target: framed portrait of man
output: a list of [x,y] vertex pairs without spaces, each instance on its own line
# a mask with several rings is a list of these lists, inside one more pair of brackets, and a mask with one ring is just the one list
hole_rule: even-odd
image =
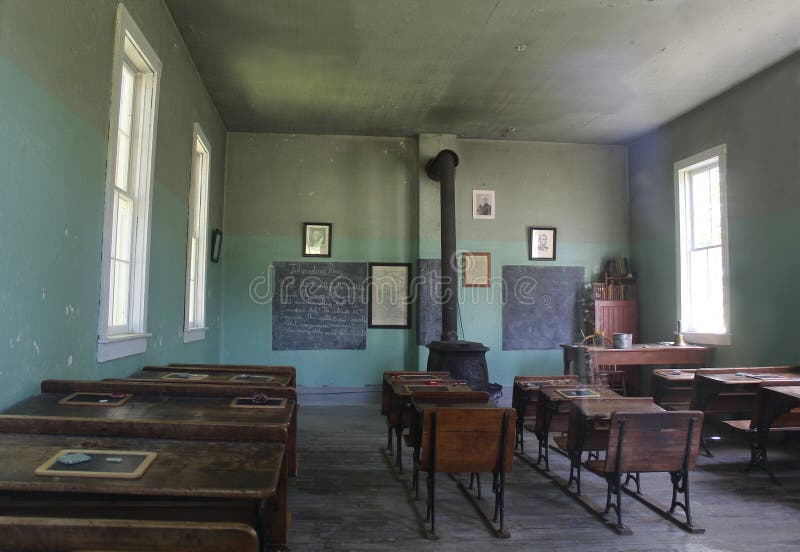
[[529,227],[529,260],[556,260],[556,228],[550,227]]
[[303,224],[303,248],[302,255],[308,257],[331,257],[332,241],[332,223],[319,223],[307,222]]
[[495,190],[473,190],[473,194],[472,209],[473,219],[495,219],[496,214],[495,195]]

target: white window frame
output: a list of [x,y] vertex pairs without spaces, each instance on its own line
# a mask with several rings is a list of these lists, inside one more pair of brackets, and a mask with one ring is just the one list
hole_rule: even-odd
[[[721,246],[723,282],[722,296],[725,333],[707,333],[684,331],[684,336],[688,342],[715,345],[727,345],[731,344],[730,309],[730,298],[727,196],[727,149],[725,143],[674,163],[677,253],[678,279],[677,286],[677,309],[679,320],[687,320],[689,309],[689,295],[688,291],[689,281],[689,245],[691,222],[688,211],[687,187],[689,175],[695,170],[716,163],[719,168],[721,233]],[[683,324],[684,329],[688,326]]]
[[[189,211],[187,241],[186,288],[185,305],[184,343],[205,339],[205,322],[206,286],[208,251],[208,205],[209,201],[211,144],[199,124],[195,122],[193,131],[190,179]],[[197,259],[196,278],[192,284],[192,258]],[[194,321],[192,319],[190,295],[194,291],[195,303]],[[193,238],[197,240],[197,252],[194,258],[192,254]],[[199,216],[199,221],[196,236],[194,232],[194,219]],[[198,152],[198,148],[202,148],[202,152]]]
[[[162,63],[138,26],[123,5],[118,4],[112,78],[112,89],[106,174],[101,287],[97,361],[103,362],[145,352],[149,335],[146,330],[149,252],[150,248],[150,222],[152,206],[152,188],[159,94]],[[127,324],[112,327],[109,309],[112,291],[111,274],[111,260],[115,229],[114,215],[117,163],[117,148],[122,79],[122,68],[125,63],[136,70],[136,102],[139,116],[135,125],[139,147],[131,161],[132,175],[129,187],[134,189],[135,205],[131,251],[130,294],[127,311]]]

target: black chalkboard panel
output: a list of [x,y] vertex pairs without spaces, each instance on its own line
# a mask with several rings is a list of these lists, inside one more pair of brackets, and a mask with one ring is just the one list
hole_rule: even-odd
[[367,275],[367,263],[297,262],[274,262],[275,283],[272,304],[273,322],[272,349],[278,350],[366,349],[366,313],[365,286]]
[[581,291],[584,281],[584,267],[549,267],[510,265],[502,267],[503,289],[502,330],[502,350],[549,350],[559,348],[560,344],[575,342],[578,327]]
[[419,259],[418,264],[418,282],[416,288],[417,302],[418,330],[417,345],[426,345],[433,341],[440,340],[442,331],[441,282],[441,261],[437,259]]

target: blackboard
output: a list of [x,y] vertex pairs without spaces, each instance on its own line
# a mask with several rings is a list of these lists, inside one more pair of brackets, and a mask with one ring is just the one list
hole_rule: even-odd
[[365,286],[367,275],[367,263],[304,262],[274,262],[275,283],[272,305],[273,320],[272,350],[366,349],[366,313]]
[[558,349],[561,344],[574,342],[577,336],[578,324],[580,317],[580,300],[584,277],[584,267],[545,267],[522,265],[502,266],[503,291],[502,324],[502,350],[545,350]]
[[417,345],[426,345],[433,341],[439,341],[442,333],[441,278],[441,261],[437,259],[419,259],[418,264],[418,275],[416,288],[412,292],[416,292],[418,325],[417,340]]

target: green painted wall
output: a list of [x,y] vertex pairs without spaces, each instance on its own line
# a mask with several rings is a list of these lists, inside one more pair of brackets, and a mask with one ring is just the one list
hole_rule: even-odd
[[0,409],[37,391],[40,380],[50,378],[98,378],[125,375],[143,364],[182,360],[209,360],[219,358],[220,293],[221,271],[218,265],[208,265],[208,320],[210,328],[205,341],[184,345],[182,338],[187,221],[192,124],[198,120],[212,144],[210,226],[221,227],[226,136],[224,127],[199,78],[185,46],[161,0],[125,1],[126,6],[163,62],[160,99],[152,213],[148,331],[152,333],[147,353],[101,364],[95,363],[100,287],[100,267],[113,48],[117,2],[109,0],[72,0],[63,3],[44,0],[0,0],[0,187],[0,253]]
[[301,255],[303,222],[333,222],[332,261],[408,262],[414,259],[415,205],[410,199],[416,192],[416,145],[414,140],[399,138],[253,134],[230,133],[228,137],[228,151],[225,206],[225,234],[221,262],[223,269],[223,336],[222,357],[224,362],[286,363],[298,366],[298,384],[342,386],[377,382],[376,374],[415,363],[414,334],[400,330],[368,330],[366,351],[272,351],[271,287],[264,284],[262,278],[269,278],[272,261],[305,260]]
[[[493,274],[499,276],[502,264],[528,264],[526,228],[531,225],[558,226],[558,265],[584,265],[588,277],[599,270],[603,256],[628,254],[626,147],[614,146],[460,140],[448,135],[423,135],[419,139],[229,133],[225,205],[225,243],[223,249],[223,362],[289,363],[298,367],[299,384],[343,386],[375,384],[383,370],[425,367],[427,350],[416,345],[416,330],[368,330],[366,351],[271,351],[270,265],[277,260],[300,260],[302,221],[333,222],[333,261],[361,261],[410,262],[439,255],[438,185],[424,177],[423,165],[442,147],[454,148],[462,159],[456,173],[458,247],[470,250],[492,252]],[[560,372],[561,351],[501,351],[501,313],[499,283],[495,288],[466,293],[461,310],[466,339],[480,341],[492,348],[488,356],[492,380],[510,385],[515,374]],[[475,222],[471,217],[471,189],[483,187],[497,191],[497,220]]]
[[629,144],[631,236],[631,249],[640,279],[640,331],[644,341],[671,339],[677,314],[677,279],[673,163],[722,143],[727,144],[730,279],[731,295],[731,345],[717,349],[715,364],[722,366],[799,363],[800,354],[795,344],[795,325],[800,305],[796,282],[800,267],[800,258],[796,253],[800,240],[796,227],[800,211],[800,165],[797,160],[800,149],[800,80],[800,56],[794,55],[665,126]]

